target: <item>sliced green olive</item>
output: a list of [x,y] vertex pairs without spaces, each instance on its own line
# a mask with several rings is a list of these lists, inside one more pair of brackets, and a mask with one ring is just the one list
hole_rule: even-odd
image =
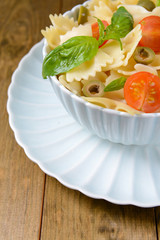
[[137,47],[133,55],[134,59],[137,63],[141,63],[146,65],[151,63],[151,61],[152,63],[155,57],[155,52],[151,49],[147,47]]
[[89,13],[87,8],[83,6],[80,6],[78,18],[78,24],[85,24],[83,23],[87,22],[87,18]]
[[139,5],[145,8],[146,10],[151,11],[156,7],[154,3],[155,2],[153,2],[150,0],[139,0],[137,4],[138,5]]
[[82,89],[82,91],[84,95],[84,96],[89,97],[102,97],[104,94],[104,87],[105,87],[103,83],[100,81],[96,80],[92,80],[90,81],[85,83]]

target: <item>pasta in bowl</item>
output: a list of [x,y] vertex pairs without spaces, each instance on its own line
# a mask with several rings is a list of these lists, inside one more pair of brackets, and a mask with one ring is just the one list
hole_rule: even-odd
[[[59,98],[66,109],[78,122],[100,137],[117,143],[142,145],[149,144],[160,144],[160,93],[159,81],[160,61],[160,57],[159,52],[145,46],[140,45],[143,35],[141,20],[155,16],[160,17],[160,7],[156,7],[150,12],[142,6],[136,5],[137,1],[131,0],[115,0],[117,1],[105,0],[99,1],[95,0],[91,0],[75,7],[70,11],[62,15],[50,15],[51,26],[41,31],[45,38],[43,50],[44,61],[43,64],[43,78],[49,78],[56,94]],[[116,24],[120,26],[120,35],[117,29]],[[129,100],[126,100],[130,90]],[[122,20],[119,16],[125,16]],[[141,81],[139,83],[139,73]],[[123,23],[121,27],[119,22]],[[130,100],[131,104],[127,104]]]

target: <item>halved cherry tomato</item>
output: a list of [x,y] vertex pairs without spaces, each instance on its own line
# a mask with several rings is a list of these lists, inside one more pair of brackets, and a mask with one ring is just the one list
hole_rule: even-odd
[[146,17],[140,21],[142,32],[142,37],[139,43],[140,46],[148,47],[152,49],[152,50],[156,52],[160,52],[160,17],[158,16],[150,16]]
[[130,76],[127,80],[124,86],[124,96],[126,101],[128,105],[140,111],[148,113],[155,112],[160,109],[160,79],[159,77],[148,72],[139,72]]
[[[92,36],[98,40],[99,38],[99,29],[98,22],[96,22],[91,25],[92,31]],[[107,21],[103,20],[102,19],[102,23],[103,23],[105,28],[109,25]],[[102,47],[108,40],[106,40],[106,42],[105,40],[101,46],[98,47]]]

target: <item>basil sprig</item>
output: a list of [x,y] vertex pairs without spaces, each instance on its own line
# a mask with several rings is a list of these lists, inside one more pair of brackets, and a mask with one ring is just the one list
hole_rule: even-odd
[[122,44],[120,39],[126,36],[133,28],[133,17],[124,7],[120,7],[113,15],[111,20],[111,24],[105,29],[103,22],[99,19],[97,19],[99,27],[99,32],[100,38],[99,36],[98,42],[95,37],[87,36],[81,36],[73,37],[68,40],[61,45],[52,50],[45,58],[43,62],[42,71],[43,78],[47,78],[47,76],[55,76],[59,74],[67,72],[85,62],[90,60],[97,54],[99,45],[102,45],[105,40],[114,39],[119,41],[122,50]]
[[[99,30],[100,34],[99,41],[103,42],[110,39],[118,40],[120,43],[121,51],[122,49],[122,44],[120,39],[125,37],[133,28],[133,25],[134,21],[132,15],[123,7],[119,7],[118,9],[113,15],[111,19],[111,24],[104,30],[105,32],[105,34],[100,31]],[[99,29],[102,28],[103,23],[99,23],[102,21],[100,20],[98,21]]]
[[119,78],[114,80],[110,83],[104,88],[104,92],[107,92],[119,90],[123,88],[125,83],[127,79],[125,77],[121,77]]
[[83,63],[83,62],[91,60],[97,53],[98,49],[98,42],[95,38],[88,36],[76,36],[78,37],[73,37],[68,40],[61,45],[52,50],[45,58],[43,62],[42,70],[42,74],[43,78],[47,79],[47,76],[53,76],[58,75],[58,74],[67,72]]
[[100,47],[102,44],[103,44],[105,36],[105,27],[103,23],[100,19],[96,18],[98,23],[99,31],[99,36],[98,41]]

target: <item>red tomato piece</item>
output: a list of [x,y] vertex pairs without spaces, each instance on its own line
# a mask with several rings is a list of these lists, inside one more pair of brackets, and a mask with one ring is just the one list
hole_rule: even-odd
[[[92,31],[92,36],[98,40],[99,38],[99,29],[98,22],[96,22],[91,25]],[[103,20],[102,19],[102,23],[103,23],[105,28],[109,25],[107,21]],[[98,47],[102,47],[108,40],[105,40],[107,41],[103,41],[105,42],[100,46]]]
[[159,77],[148,72],[139,72],[130,76],[127,80],[124,86],[124,96],[126,101],[128,105],[136,109],[146,113],[150,113],[155,112],[160,109],[160,79]]
[[160,17],[158,16],[150,16],[146,17],[140,21],[142,32],[142,37],[139,43],[140,46],[148,47],[152,49],[152,50],[156,52],[160,52]]

